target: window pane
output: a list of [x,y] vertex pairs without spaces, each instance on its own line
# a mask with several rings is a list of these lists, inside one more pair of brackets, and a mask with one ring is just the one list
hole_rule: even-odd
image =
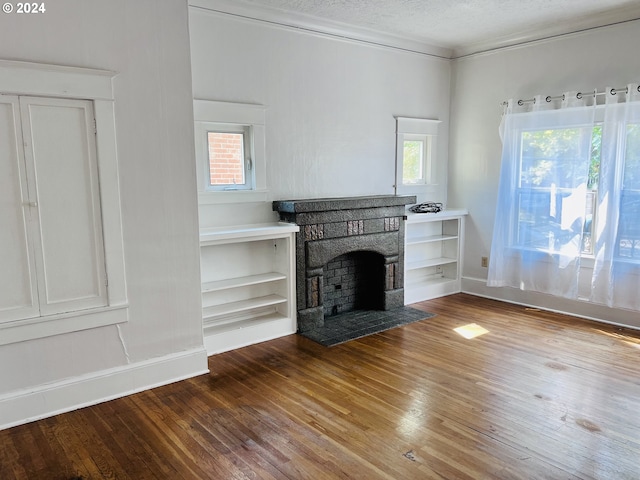
[[627,139],[625,153],[625,162],[623,182],[623,187],[625,190],[630,189],[640,191],[640,124],[629,124],[627,127]]
[[601,160],[602,129],[602,125],[596,125],[593,129],[591,141],[591,156],[588,181],[588,189],[593,190],[597,190],[599,178],[599,172]]
[[551,129],[523,132],[521,137],[520,182],[518,205],[518,225],[516,234],[518,244],[525,247],[560,252],[591,253],[591,234],[593,227],[593,203],[597,186],[600,154],[601,126],[596,127]]
[[593,243],[596,221],[595,217],[597,201],[597,192],[601,159],[602,129],[602,125],[596,125],[593,129],[591,141],[591,153],[587,189],[585,220],[583,231],[582,246],[581,253],[588,255],[594,254],[593,247]]
[[244,185],[246,182],[245,178],[244,159],[244,133],[208,132],[209,167],[210,173],[209,181],[211,186],[230,185]]
[[597,201],[597,190],[587,190],[587,196],[585,217],[585,221],[583,229],[582,248],[581,253],[589,255],[593,255],[593,242],[595,227],[595,216]]
[[620,213],[617,245],[619,257],[640,258],[640,124],[629,124],[627,128],[627,133],[623,179],[623,188],[620,201]]
[[522,132],[521,187],[549,187],[553,185],[557,188],[573,188],[588,181],[588,175],[589,169],[586,163],[591,156],[584,154],[584,148],[591,148],[592,128],[572,128],[568,129],[560,129]]
[[635,258],[640,258],[640,192],[636,191],[624,190],[621,195],[620,214],[618,229],[618,239],[617,241],[618,255],[622,257]]
[[403,184],[413,184],[424,183],[424,142],[417,140],[404,140],[403,159]]
[[553,245],[553,240],[551,240],[550,210],[551,196],[549,191],[526,191],[519,194],[518,204],[519,208],[518,229],[518,244],[525,247],[548,249],[550,241]]

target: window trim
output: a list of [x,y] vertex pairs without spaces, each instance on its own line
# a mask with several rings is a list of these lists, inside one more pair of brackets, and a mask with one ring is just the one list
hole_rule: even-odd
[[[266,173],[266,159],[265,136],[266,108],[262,105],[226,102],[198,99],[194,99],[195,141],[199,205],[213,204],[266,201],[267,194]],[[209,164],[208,145],[204,133],[210,125],[235,125],[241,127],[249,127],[250,135],[249,143],[252,150],[252,167],[253,189],[213,190],[207,188],[209,181],[207,177],[209,170]]]
[[[396,116],[396,175],[394,188],[396,194],[411,194],[430,193],[438,184],[434,181],[437,177],[436,161],[437,141],[439,126],[442,122],[439,120],[431,119]],[[408,184],[404,184],[403,180],[404,142],[406,137],[407,141],[418,137],[424,138],[424,144],[425,148],[423,161],[424,177],[424,183]]]
[[112,71],[4,60],[0,60],[0,92],[10,95],[23,95],[92,100],[96,125],[96,149],[99,177],[105,263],[108,281],[107,298],[108,306],[59,314],[0,323],[0,345],[40,338],[121,323],[128,322],[128,301],[126,289],[125,263],[116,140],[113,80],[117,73]]

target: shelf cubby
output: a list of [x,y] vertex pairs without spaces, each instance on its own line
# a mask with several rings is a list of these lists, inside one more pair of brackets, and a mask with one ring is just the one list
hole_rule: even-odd
[[464,236],[464,221],[467,214],[466,210],[451,210],[437,213],[409,214],[406,222],[405,241],[405,305],[458,292],[461,290],[461,259],[463,249],[461,243]]
[[296,332],[295,287],[295,233],[300,227],[290,224],[268,224],[203,230],[200,235],[204,342],[209,355]]

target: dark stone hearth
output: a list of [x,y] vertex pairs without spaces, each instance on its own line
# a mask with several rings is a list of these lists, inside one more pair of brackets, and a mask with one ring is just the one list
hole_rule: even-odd
[[382,311],[365,311],[357,310],[326,318],[324,326],[300,333],[310,339],[327,347],[337,345],[352,340],[391,329],[396,327],[431,318],[435,315],[408,307],[400,307],[392,310]]
[[[416,196],[389,196],[379,196],[273,201],[273,210],[279,212],[280,221],[298,224],[301,230],[296,234],[296,275],[298,322],[298,330],[302,332],[322,327],[325,317],[365,305],[371,309],[390,310],[404,305],[404,230],[405,206],[416,202]],[[352,262],[353,275],[338,279],[334,273],[330,284],[326,277],[330,262],[334,262],[337,257]],[[337,291],[343,288],[342,282],[358,284],[358,290],[354,289],[355,298]],[[355,252],[367,252],[366,262],[341,258]],[[374,300],[365,298],[372,295],[376,296]],[[374,270],[377,279],[371,280]],[[367,278],[367,283],[359,277]]]

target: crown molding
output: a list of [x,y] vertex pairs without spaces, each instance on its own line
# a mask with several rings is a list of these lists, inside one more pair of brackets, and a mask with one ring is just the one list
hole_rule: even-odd
[[318,34],[382,47],[386,47],[449,60],[453,54],[452,49],[424,42],[422,39],[385,33],[345,23],[324,19],[309,15],[248,3],[241,0],[188,0],[189,7],[200,9],[219,14],[224,14],[265,23],[282,27],[295,29],[314,34]]
[[454,47],[451,58],[456,59],[524,45],[531,43],[551,40],[557,38],[586,32],[597,29],[609,27],[640,20],[640,3],[594,15],[588,15],[577,17],[570,22],[552,24],[542,28],[533,28],[493,38],[487,41]]

